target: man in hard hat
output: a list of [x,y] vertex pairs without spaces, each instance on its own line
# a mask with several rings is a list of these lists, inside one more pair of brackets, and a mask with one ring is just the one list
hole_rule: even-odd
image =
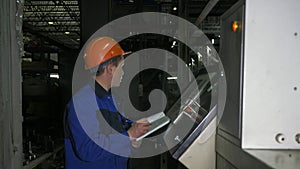
[[[84,56],[85,64],[85,68],[93,73],[93,83],[86,85],[75,94],[70,101],[67,106],[64,119],[66,160],[65,161],[66,169],[127,169],[128,157],[133,149],[139,147],[141,143],[134,140],[147,132],[149,128],[149,124],[146,119],[141,119],[134,123],[130,124],[129,120],[124,118],[114,105],[114,101],[110,91],[111,87],[115,86],[119,86],[123,73],[122,67],[124,63],[124,56],[126,54],[118,43],[114,39],[107,37],[96,38],[89,42],[85,49]],[[96,101],[96,106],[92,103]]]

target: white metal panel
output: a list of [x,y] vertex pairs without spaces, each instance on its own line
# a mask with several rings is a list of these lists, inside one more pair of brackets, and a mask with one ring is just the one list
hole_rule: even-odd
[[[300,144],[295,140],[296,135],[300,133],[300,114],[299,110],[300,98],[300,25],[300,9],[300,0],[263,0],[246,0],[245,29],[244,78],[243,101],[242,141],[242,147],[252,149],[300,149]],[[281,133],[284,139],[278,142],[276,140],[276,135]]]
[[180,162],[190,169],[211,169],[215,168],[216,158],[215,146],[216,136],[216,132],[217,118],[215,117],[209,124],[205,129],[199,136],[184,153],[179,159]]
[[246,150],[248,153],[263,161],[268,165],[273,168],[280,169],[299,169],[300,163],[300,159],[299,161],[300,155],[300,151],[290,150]]

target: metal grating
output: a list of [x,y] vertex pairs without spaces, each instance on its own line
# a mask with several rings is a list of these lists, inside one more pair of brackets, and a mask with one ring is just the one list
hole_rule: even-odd
[[[79,0],[25,0],[24,5],[24,11],[23,28],[24,34],[28,33],[36,35],[43,37],[48,41],[57,42],[57,44],[73,49],[78,49],[80,44],[80,13],[78,1]],[[31,39],[31,37],[27,37],[27,39]]]
[[[32,47],[36,44],[41,44],[41,46],[51,44],[60,47],[65,47],[73,49],[79,49],[80,45],[80,19],[79,0],[25,0],[24,7],[23,29],[25,41],[25,50],[28,43]],[[203,22],[200,27],[205,33],[212,34],[219,34],[220,28],[219,16],[221,15],[238,0],[219,0],[208,16]],[[185,18],[194,23],[202,11],[209,1],[210,0],[187,0],[185,4]],[[115,19],[124,15],[128,14],[133,10],[137,8],[138,3],[131,3],[135,1],[125,0],[112,0],[116,5],[112,7],[119,7],[112,12],[112,19]],[[144,3],[145,10],[148,3],[151,2],[150,4],[158,7],[151,10],[160,10],[157,12],[165,12],[177,15],[172,9],[172,7],[180,2],[177,0],[170,0],[166,1],[160,0],[145,0]],[[169,5],[167,11],[164,11],[165,5]],[[36,36],[41,37],[45,40],[36,39]]]

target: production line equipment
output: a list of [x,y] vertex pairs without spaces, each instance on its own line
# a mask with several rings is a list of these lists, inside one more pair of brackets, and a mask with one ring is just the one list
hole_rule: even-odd
[[[220,89],[222,77],[219,71],[215,75],[215,82],[212,78],[208,79],[210,87],[218,90],[212,90],[210,94],[218,99],[201,99],[209,90],[199,90],[199,93],[189,89],[183,94],[186,99],[184,106],[180,106],[180,111],[172,117],[172,113],[167,113],[172,120],[164,136],[165,143],[171,147],[171,154],[188,168],[216,168],[220,169],[231,168],[237,168],[250,169],[254,168],[265,169],[275,168],[286,169],[299,169],[300,163],[300,136],[299,123],[300,115],[298,106],[300,98],[300,80],[299,71],[300,59],[299,55],[300,51],[300,27],[299,12],[300,0],[290,0],[286,1],[274,0],[270,2],[257,0],[240,0],[221,16],[221,44],[219,54],[223,66],[226,79],[226,98],[222,98],[220,93],[224,88]],[[211,100],[209,109],[203,109],[202,101]],[[226,99],[223,113],[220,117],[220,103]],[[175,104],[168,112],[172,112],[177,108]],[[198,85],[200,89],[204,85]]]

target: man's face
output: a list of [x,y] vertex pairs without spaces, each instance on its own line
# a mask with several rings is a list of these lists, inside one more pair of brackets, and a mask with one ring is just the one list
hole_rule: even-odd
[[120,82],[121,83],[124,72],[123,69],[124,63],[124,59],[122,59],[121,61],[120,59],[118,66],[113,66],[113,73],[112,82],[111,86],[113,87],[117,87],[120,86]]

